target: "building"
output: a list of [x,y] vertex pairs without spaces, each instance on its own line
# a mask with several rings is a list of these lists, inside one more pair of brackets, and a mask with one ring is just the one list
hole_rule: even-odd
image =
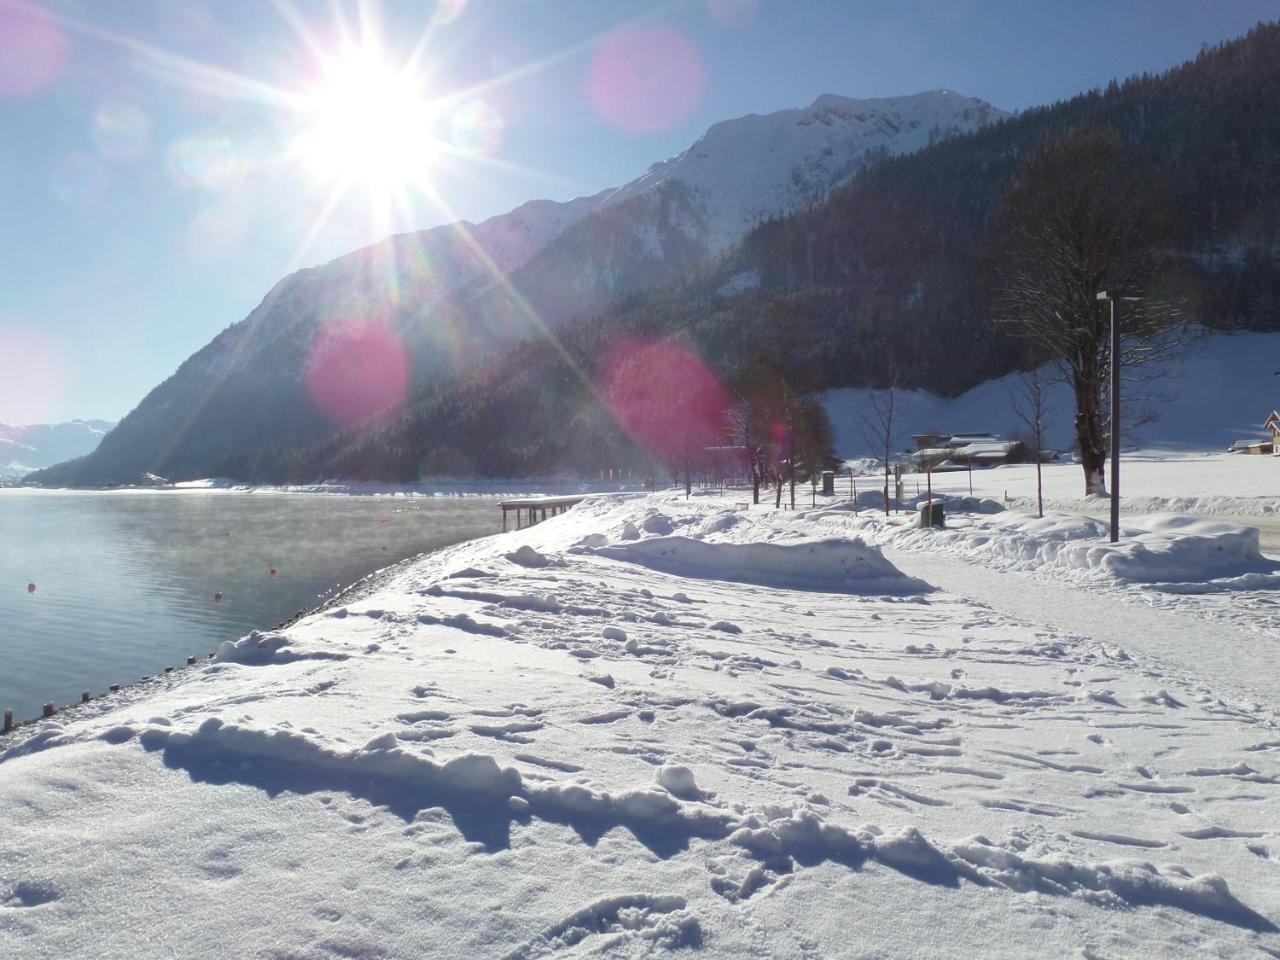
[[1028,462],[1034,459],[1032,452],[1022,441],[1005,441],[991,433],[964,433],[950,435],[928,434],[912,435],[918,447],[911,455],[912,466],[918,471],[940,471],[989,467],[1003,464]]
[[1263,428],[1271,433],[1272,437],[1272,451],[1273,455],[1280,455],[1280,411],[1273,411],[1264,423]]

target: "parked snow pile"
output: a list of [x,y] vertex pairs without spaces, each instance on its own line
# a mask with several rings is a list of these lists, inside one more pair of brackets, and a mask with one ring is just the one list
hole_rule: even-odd
[[910,594],[926,592],[933,588],[919,580],[906,576],[884,557],[880,550],[860,539],[832,538],[791,543],[712,543],[681,536],[659,537],[595,550],[596,555],[637,563],[662,572],[688,577],[829,592],[872,594]]

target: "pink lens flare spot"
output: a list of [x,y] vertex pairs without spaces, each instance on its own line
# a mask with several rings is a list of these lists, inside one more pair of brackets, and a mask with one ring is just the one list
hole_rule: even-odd
[[0,422],[18,425],[45,423],[55,420],[64,397],[67,378],[66,366],[50,343],[44,338],[24,330],[0,327]]
[[693,353],[685,347],[669,342],[646,343],[626,340],[612,350],[603,368],[602,393],[616,420],[636,442],[657,455],[672,459],[685,458],[707,447],[723,443],[727,413],[732,399],[712,371]]
[[67,42],[62,30],[52,15],[41,5],[31,0],[8,0],[0,5],[0,96],[24,96],[33,94],[51,85],[66,65],[68,52]]
[[607,35],[597,47],[589,71],[587,93],[594,108],[604,119],[629,133],[652,133],[668,129],[688,115],[700,101],[705,91],[705,70],[702,57],[694,45],[680,33],[668,26],[654,25],[620,28]]
[[744,27],[752,25],[755,21],[758,15],[760,7],[760,0],[706,0],[706,5],[708,12],[717,23],[729,27]]
[[345,321],[331,324],[320,331],[313,342],[306,367],[305,376],[309,396],[318,409],[339,426],[354,426],[394,412],[402,407],[407,396],[408,367],[404,349],[397,335],[384,324],[370,321]]

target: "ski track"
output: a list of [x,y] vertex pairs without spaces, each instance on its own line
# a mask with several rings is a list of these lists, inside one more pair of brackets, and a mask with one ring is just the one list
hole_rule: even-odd
[[[290,893],[262,908],[293,956],[410,956],[415,918],[435,917],[434,953],[536,958],[615,950],[626,957],[673,950],[776,957],[861,956],[827,921],[841,903],[879,912],[891,933],[898,907],[977,913],[1004,931],[996,947],[976,928],[921,955],[1028,955],[1044,927],[1043,956],[1280,954],[1280,743],[1275,652],[1264,635],[1110,593],[1052,584],[917,550],[888,549],[883,556],[910,578],[901,591],[791,590],[769,583],[767,567],[741,582],[691,576],[628,561],[625,548],[652,530],[745,544],[832,533],[839,521],[726,511],[722,502],[655,498],[585,505],[530,530],[458,546],[426,557],[376,594],[304,621],[282,634],[250,634],[174,689],[76,720],[45,722],[0,742],[0,799],[10,812],[12,841],[0,847],[0,956],[73,955],[122,908],[110,891],[111,866],[81,859],[90,840],[48,839],[46,824],[92,823],[131,858],[129,872],[163,871],[184,910],[219,883],[269,891],[280,875],[248,852],[279,847],[299,828],[399,885],[354,911],[330,902],[303,911]],[[208,815],[161,865],[142,847],[147,826],[125,784],[93,779],[120,765]],[[171,932],[140,948],[123,927],[103,933],[99,956],[161,956],[181,938]],[[450,911],[460,892],[490,909]],[[188,816],[160,805],[163,824]]]

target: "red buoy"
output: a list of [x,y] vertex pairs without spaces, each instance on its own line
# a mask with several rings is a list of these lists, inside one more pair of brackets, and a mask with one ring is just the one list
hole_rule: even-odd
[[277,576],[277,569],[273,567],[269,569],[269,575],[273,577]]
[[29,582],[27,586],[27,593],[32,594],[36,592],[36,584],[33,582]]
[[221,591],[218,591],[213,594],[213,599],[215,602],[219,602],[223,600],[223,595]]

